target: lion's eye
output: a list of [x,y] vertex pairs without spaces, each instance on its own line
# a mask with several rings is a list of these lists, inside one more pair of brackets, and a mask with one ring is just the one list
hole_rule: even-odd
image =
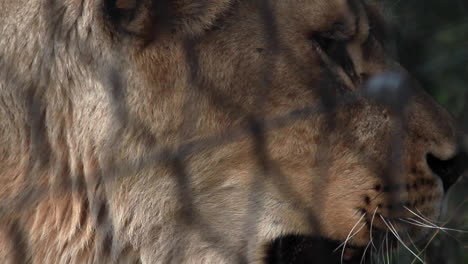
[[330,50],[330,49],[332,45],[334,40],[318,35],[313,35],[312,38],[312,40],[315,40],[322,50],[326,52],[326,51]]
[[315,33],[311,35],[310,39],[320,50],[320,55],[327,57],[322,59],[330,60],[334,64],[342,68],[344,72],[348,74],[351,79],[354,79],[355,75],[354,64],[350,57],[346,48],[349,40],[343,39],[334,39],[327,36],[329,34],[324,35]]

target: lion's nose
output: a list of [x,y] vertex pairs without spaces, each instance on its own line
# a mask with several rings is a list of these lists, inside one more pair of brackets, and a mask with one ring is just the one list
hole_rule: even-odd
[[440,177],[443,183],[443,187],[445,192],[452,186],[468,167],[468,153],[462,152],[450,159],[446,160],[441,159],[437,157],[431,153],[426,154],[426,160],[429,167],[432,171],[434,173]]

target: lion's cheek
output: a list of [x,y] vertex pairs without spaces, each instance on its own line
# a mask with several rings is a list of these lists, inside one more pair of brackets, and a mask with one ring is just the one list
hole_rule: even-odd
[[322,236],[333,240],[344,241],[351,237],[350,243],[359,246],[366,245],[369,239],[369,228],[368,221],[372,216],[365,214],[363,208],[368,208],[364,197],[375,197],[374,191],[370,190],[373,186],[374,178],[369,170],[362,167],[356,167],[353,169],[347,169],[336,171],[330,171],[335,176],[328,179],[330,180],[322,184],[322,188],[315,188],[320,190],[319,198],[319,202],[312,203],[313,210],[317,216],[321,229],[316,231]]

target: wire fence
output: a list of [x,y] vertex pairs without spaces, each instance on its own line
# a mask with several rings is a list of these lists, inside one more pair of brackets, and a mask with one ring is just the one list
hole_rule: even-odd
[[[279,40],[278,25],[269,0],[260,0],[256,2],[264,27],[262,32],[257,32],[265,41],[264,67],[260,70],[261,80],[256,98],[252,99],[256,109],[255,114],[215,87],[220,84],[210,82],[202,75],[200,53],[196,48],[200,39],[188,37],[184,42],[185,63],[188,70],[188,93],[183,104],[182,124],[174,134],[176,144],[163,144],[147,124],[129,111],[126,99],[128,75],[126,61],[119,58],[111,61],[101,60],[93,64],[105,87],[112,104],[114,127],[110,132],[105,151],[100,160],[89,161],[96,164],[95,171],[86,172],[85,180],[60,161],[69,158],[69,151],[63,147],[66,136],[62,130],[52,131],[47,124],[47,84],[55,75],[49,71],[56,66],[45,64],[39,66],[38,78],[27,79],[22,71],[14,69],[15,61],[6,59],[0,63],[0,79],[6,80],[9,87],[27,87],[26,95],[19,91],[17,97],[26,97],[27,121],[30,128],[28,137],[31,159],[28,163],[28,173],[24,191],[2,202],[0,217],[7,218],[20,210],[30,210],[53,193],[60,194],[71,192],[81,193],[88,199],[87,206],[96,228],[96,246],[102,251],[119,258],[118,248],[122,247],[113,233],[115,223],[110,215],[106,187],[129,175],[134,175],[156,166],[168,166],[174,177],[183,223],[197,232],[204,241],[231,263],[246,263],[255,258],[255,251],[248,246],[255,245],[259,232],[257,223],[265,206],[262,196],[265,182],[273,182],[276,189],[306,216],[308,222],[320,234],[320,222],[276,162],[268,149],[269,133],[289,127],[301,121],[322,118],[326,121],[323,132],[340,131],[347,133],[336,113],[347,106],[366,100],[372,101],[389,110],[395,120],[391,134],[391,143],[387,152],[388,164],[379,174],[388,189],[398,185],[404,170],[403,151],[405,127],[407,122],[406,110],[411,101],[411,82],[400,74],[381,74],[362,87],[362,92],[347,91],[334,68],[324,62],[325,73],[337,79],[336,83],[328,83],[316,88],[321,100],[272,118],[267,112],[266,101],[270,97],[274,79],[274,69],[280,52],[293,64],[298,64],[294,52],[285,51]],[[191,172],[192,160],[201,155],[230,144],[247,140],[251,142],[255,158],[255,176],[248,188],[247,206],[243,219],[245,233],[241,235],[245,252],[239,252],[218,229],[214,227],[198,207]],[[417,246],[409,245],[417,254],[411,254],[403,247],[391,255],[384,250],[385,244],[381,244],[366,261],[374,263],[414,263],[420,258],[430,263],[462,263],[468,241],[463,234],[449,234],[423,246],[441,249],[416,251]],[[279,258],[270,257],[271,263],[307,263],[302,261],[315,261],[311,263],[339,263],[343,258],[343,252],[334,253],[335,244],[323,238],[313,237],[309,238],[289,238],[296,247],[273,246],[270,255],[283,254]],[[44,62],[51,61],[58,43],[75,34],[61,27],[63,17],[55,15],[67,13],[65,7],[52,0],[46,0],[42,16],[47,19],[46,43],[41,46]],[[238,124],[223,132],[201,137],[193,137],[198,128],[197,120],[203,114],[200,105],[201,101],[210,101],[218,111],[244,119]],[[454,224],[453,228],[466,228],[466,192],[468,183],[465,177],[454,189],[445,213]],[[114,160],[114,155],[125,149],[122,139],[129,133],[141,135],[148,150],[144,156],[129,159],[125,162]],[[15,263],[29,263],[30,254],[27,231],[18,222],[11,227],[10,235],[16,247],[14,257]],[[333,149],[332,142],[325,137],[318,145],[317,151],[320,155],[320,180],[329,177],[329,165]],[[158,10],[152,23],[171,27],[173,15],[170,1],[149,1]],[[48,183],[39,182],[38,176],[51,168],[58,175],[71,175],[72,180],[53,179]],[[78,65],[87,65],[87,53],[95,49],[81,42],[81,46],[75,57]],[[182,263],[185,247],[182,241],[166,261],[170,263]],[[115,20],[123,40],[142,37]],[[145,5],[136,0],[125,19],[131,21]],[[401,203],[401,189],[387,190],[391,195],[392,204]],[[146,45],[157,42],[159,30],[154,29]],[[116,1],[104,1],[105,8],[116,11]],[[362,160],[370,158],[364,149],[355,151]],[[460,139],[460,148],[467,152],[467,140]],[[207,6],[201,1],[193,1],[202,10]],[[52,132],[59,142],[50,142]],[[109,18],[114,19],[121,14],[114,13]],[[365,259],[360,259],[347,263],[360,263]],[[458,240],[454,247],[445,246]],[[311,251],[305,254],[298,252],[304,249]],[[360,146],[349,142],[352,149]],[[336,89],[347,92],[332,93]],[[82,0],[80,12],[85,8]],[[461,128],[467,124],[460,123]]]

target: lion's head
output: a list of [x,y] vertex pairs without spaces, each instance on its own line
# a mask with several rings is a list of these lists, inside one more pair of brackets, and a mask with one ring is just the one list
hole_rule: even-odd
[[[106,0],[30,1],[26,4],[2,0],[0,5],[7,13],[0,21],[0,28],[9,38],[0,40],[1,97],[0,110],[12,117],[1,121],[2,163],[1,179],[8,187],[1,194],[4,201],[16,201],[19,191],[40,187],[42,195],[23,212],[5,215],[5,231],[23,224],[27,233],[21,240],[31,248],[25,254],[34,261],[136,261],[148,263],[303,263],[328,254],[331,259],[360,260],[362,251],[390,232],[403,243],[423,238],[427,231],[417,223],[437,219],[444,194],[462,173],[466,158],[458,145],[460,135],[451,116],[426,95],[389,54],[388,26],[378,5],[371,0],[255,0],[164,1]],[[357,248],[337,256],[332,251],[336,246]],[[1,242],[4,248],[11,247],[6,231]]]

